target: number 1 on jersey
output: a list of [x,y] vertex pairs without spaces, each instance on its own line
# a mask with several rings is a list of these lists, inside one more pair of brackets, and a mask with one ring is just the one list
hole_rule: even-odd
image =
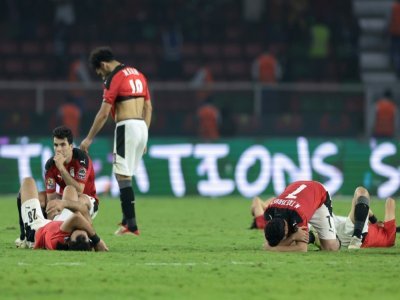
[[299,186],[296,190],[289,194],[284,198],[289,199],[296,199],[297,197],[296,195],[298,194],[302,191],[308,186],[304,184],[303,184]]

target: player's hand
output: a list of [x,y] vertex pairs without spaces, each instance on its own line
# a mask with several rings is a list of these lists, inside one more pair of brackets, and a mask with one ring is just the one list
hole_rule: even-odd
[[309,241],[309,237],[308,228],[305,226],[301,226],[303,227],[299,227],[297,231],[292,235],[293,240],[297,242],[301,242],[308,243]]
[[64,203],[60,200],[52,200],[47,203],[46,210],[47,216],[48,214],[49,219],[53,219],[54,217],[55,216],[61,213],[61,212],[64,208]]
[[88,153],[89,148],[92,142],[93,141],[87,138],[86,138],[81,142],[80,147],[80,149],[85,152]]
[[384,223],[382,221],[378,221],[376,224],[377,226],[383,228],[384,227]]
[[98,252],[102,252],[109,251],[108,247],[107,246],[103,240],[100,240],[99,243],[97,243],[94,247],[95,251]]
[[55,164],[58,170],[59,168],[59,170],[63,167],[66,160],[66,156],[65,158],[61,153],[56,153],[53,159],[54,159]]

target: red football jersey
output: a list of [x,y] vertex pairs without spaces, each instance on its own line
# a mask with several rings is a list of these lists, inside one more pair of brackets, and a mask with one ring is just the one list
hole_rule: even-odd
[[[79,183],[84,183],[85,187],[83,193],[96,199],[98,203],[98,198],[96,193],[95,180],[95,176],[93,167],[92,162],[90,158],[86,153],[79,149],[75,148],[73,150],[73,155],[71,161],[65,166],[70,175]],[[56,185],[59,185],[60,189],[59,193],[62,195],[64,189],[66,185],[57,167],[56,166],[53,158],[51,158],[46,162],[45,169],[45,175],[46,193],[52,193],[56,192]]]
[[117,66],[113,72],[107,77],[104,83],[103,97],[103,101],[108,103],[112,105],[111,113],[114,120],[115,120],[115,103],[118,102],[123,101],[137,97],[144,97],[145,101],[150,101],[150,96],[147,81],[144,75],[134,68],[126,66],[122,64]]
[[321,183],[314,181],[296,181],[286,187],[283,193],[276,197],[267,208],[266,213],[271,215],[271,217],[275,217],[274,212],[277,210],[284,215],[286,210],[288,215],[297,216],[300,218],[296,221],[298,226],[307,226],[308,222],[318,208],[322,206],[327,199],[327,191]]
[[35,240],[34,249],[41,249],[56,250],[57,245],[58,243],[65,244],[65,238],[70,236],[70,233],[64,232],[60,228],[64,221],[51,221],[51,222],[42,227],[36,232],[35,236]]

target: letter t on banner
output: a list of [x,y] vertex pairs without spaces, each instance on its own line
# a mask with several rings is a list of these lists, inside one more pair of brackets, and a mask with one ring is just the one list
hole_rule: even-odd
[[169,172],[170,176],[172,190],[175,196],[180,197],[184,196],[186,191],[185,182],[182,170],[181,163],[181,159],[185,157],[189,157],[192,153],[193,146],[190,144],[175,144],[173,145],[155,145],[150,148],[149,155],[154,158],[164,159],[168,159]]

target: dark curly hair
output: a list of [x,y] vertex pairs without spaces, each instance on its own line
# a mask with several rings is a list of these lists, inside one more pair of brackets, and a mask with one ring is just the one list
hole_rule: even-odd
[[89,240],[82,234],[81,234],[77,236],[75,241],[70,241],[69,244],[69,250],[74,251],[90,251],[92,250],[92,246]]
[[277,246],[281,240],[285,237],[285,223],[283,219],[281,218],[273,218],[273,219],[269,221],[266,225],[264,229],[264,234],[266,239],[271,247]]
[[92,50],[89,57],[89,63],[91,67],[95,70],[99,68],[101,64],[101,62],[109,62],[115,60],[115,58],[113,53],[110,47],[102,46],[103,47],[98,47]]
[[67,138],[68,143],[71,145],[73,142],[73,136],[72,132],[68,127],[64,126],[58,126],[60,127],[56,127],[53,131],[53,137],[61,139]]

